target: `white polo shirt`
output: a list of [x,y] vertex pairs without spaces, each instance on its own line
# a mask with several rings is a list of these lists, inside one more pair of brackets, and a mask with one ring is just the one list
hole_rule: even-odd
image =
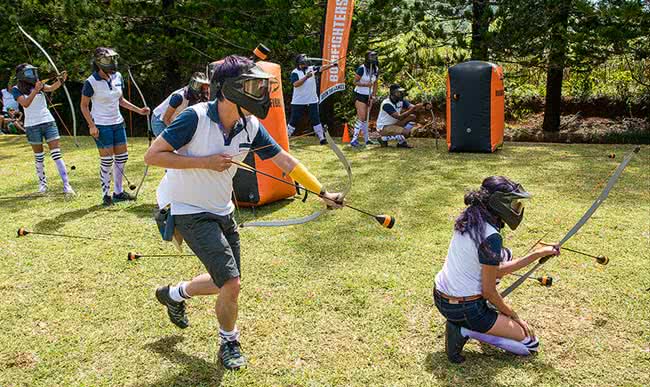
[[[291,104],[298,105],[306,105],[318,103],[319,99],[317,91],[316,77],[315,74],[306,80],[299,88],[294,86]],[[319,68],[314,66],[308,66],[306,70],[302,70],[297,68],[293,70],[290,78],[292,84],[305,77],[307,73],[311,71],[313,72],[318,71]]]
[[97,72],[93,72],[93,74],[86,79],[81,94],[92,99],[91,113],[95,125],[114,125],[123,123],[124,120],[120,112],[120,100],[123,94],[122,90],[124,85],[122,75],[118,72],[111,74],[108,80],[102,79]]
[[175,110],[172,116],[171,121],[173,121],[179,113],[180,114],[189,105],[189,101],[186,97],[187,90],[187,86],[175,91],[171,94],[160,104],[154,109],[153,114],[162,121],[162,119],[165,113],[170,106],[174,108]]
[[[218,115],[217,108],[218,100],[214,101],[196,104],[186,109],[160,134],[175,150],[181,156],[200,157],[221,154],[236,155],[235,160],[243,161],[251,148],[262,148],[255,152],[261,159],[268,159],[278,154],[282,150],[255,116],[247,116],[245,129],[241,121],[233,128],[229,136],[225,137]],[[234,165],[223,172],[205,169],[168,169],[157,190],[157,198],[160,209],[171,204],[171,214],[178,215],[207,212],[219,215],[227,215],[233,212],[234,206],[231,199],[233,187],[232,180],[238,167]]]
[[[41,124],[55,121],[47,106],[47,101],[43,91],[37,93],[31,103],[28,107],[23,107],[25,115],[24,125],[26,128],[35,126]],[[12,89],[12,94],[15,100],[22,96],[26,98],[30,95],[28,94],[23,94],[16,85]]]
[[[364,66],[366,65],[361,65],[356,69],[356,74],[360,76],[360,82],[365,83],[373,84],[376,82],[378,75],[378,68],[373,65],[372,72]],[[357,93],[365,95],[370,95],[370,87],[366,86],[356,86],[354,90]]]

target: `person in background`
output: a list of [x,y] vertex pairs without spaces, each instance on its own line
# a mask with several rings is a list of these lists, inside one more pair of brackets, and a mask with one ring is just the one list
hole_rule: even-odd
[[17,66],[15,71],[17,83],[12,89],[13,98],[23,107],[25,114],[25,131],[35,157],[35,167],[39,182],[39,193],[45,193],[48,187],[45,173],[43,139],[47,143],[52,159],[55,163],[63,184],[63,192],[67,195],[75,195],[74,190],[70,184],[64,160],[60,148],[60,137],[56,123],[47,106],[47,101],[44,93],[56,91],[67,78],[67,74],[64,70],[54,83],[46,86],[39,78],[38,69],[30,64],[24,63]]
[[406,140],[415,124],[416,117],[414,113],[422,108],[423,104],[410,104],[405,98],[406,92],[404,88],[397,84],[392,84],[390,87],[389,97],[382,101],[379,114],[377,120],[377,129],[381,137],[379,141],[382,147],[387,147],[390,140],[397,140],[397,148],[413,148],[408,144]]
[[[128,159],[127,141],[124,120],[120,112],[120,106],[141,115],[146,115],[150,112],[148,107],[138,108],[123,97],[123,88],[124,84],[122,76],[117,70],[119,56],[112,48],[98,47],[95,51],[92,66],[93,72],[86,80],[82,89],[81,110],[89,128],[90,134],[95,140],[100,158],[100,179],[102,190],[104,206],[109,206],[118,201],[134,200],[133,196],[123,190],[123,179],[125,166]],[[112,197],[110,196],[111,172],[113,172],[114,188]],[[88,107],[92,101],[92,110]]]
[[324,130],[319,117],[319,98],[317,89],[316,76],[322,72],[338,65],[337,63],[332,63],[321,67],[308,65],[307,54],[300,54],[296,56],[296,68],[292,71],[290,79],[294,88],[292,97],[290,118],[288,126],[288,135],[291,136],[294,132],[300,118],[308,111],[311,124],[322,145],[328,144],[324,134]]
[[354,82],[355,106],[357,114],[357,121],[354,130],[353,136],[350,145],[356,148],[362,146],[358,141],[359,134],[363,131],[364,141],[365,145],[376,144],[369,139],[369,124],[368,120],[373,98],[376,94],[378,83],[379,68],[378,65],[378,57],[377,53],[373,51],[367,52],[364,64],[358,67],[354,76]]
[[206,102],[209,97],[209,80],[205,74],[201,72],[194,72],[187,85],[175,91],[171,94],[160,104],[154,110],[151,119],[151,126],[154,136],[159,136],[162,132],[175,118],[179,114],[186,108],[200,102]]

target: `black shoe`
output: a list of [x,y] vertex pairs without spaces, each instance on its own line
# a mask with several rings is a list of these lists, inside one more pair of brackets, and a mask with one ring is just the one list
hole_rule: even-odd
[[102,205],[105,207],[111,206],[113,203],[112,199],[110,195],[104,195],[103,197],[103,201]]
[[445,341],[445,348],[447,356],[449,361],[453,363],[459,364],[465,361],[465,359],[461,354],[463,348],[468,339],[462,335],[459,326],[449,321],[446,322]]
[[328,143],[326,139],[321,139],[320,141],[320,145],[327,145]]
[[219,359],[225,368],[229,370],[237,370],[246,367],[246,358],[242,355],[241,350],[241,344],[237,341],[232,341],[230,342],[222,342],[218,355]]
[[388,141],[385,141],[381,139],[378,140],[381,147],[388,147]]
[[185,312],[185,301],[177,302],[171,299],[169,295],[169,285],[161,287],[157,289],[155,294],[157,299],[162,305],[166,306],[168,314],[170,321],[178,327],[184,329],[189,326],[189,322],[187,316]]
[[112,196],[113,202],[130,201],[135,200],[135,197],[129,194],[128,192],[124,191],[119,194],[113,193],[113,198]]
[[397,144],[397,148],[405,148],[410,149],[414,147],[406,142],[402,142]]

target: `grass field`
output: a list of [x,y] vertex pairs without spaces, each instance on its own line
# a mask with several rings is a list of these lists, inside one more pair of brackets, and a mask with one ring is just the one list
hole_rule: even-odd
[[[547,231],[547,241],[558,240],[573,226],[602,190],[602,184],[632,146],[533,144],[508,144],[497,154],[450,154],[435,150],[432,140],[415,140],[416,150],[370,148],[365,151],[344,150],[353,167],[353,188],[348,196],[349,202],[373,212],[396,215],[397,223],[393,230],[382,229],[374,220],[347,209],[332,212],[312,222],[294,227],[242,229],[242,288],[239,325],[250,368],[240,372],[225,372],[216,364],[217,330],[212,298],[194,298],[187,307],[192,327],[181,331],[172,326],[153,294],[158,285],[176,282],[204,272],[197,258],[144,258],[135,264],[126,261],[127,252],[156,253],[173,252],[172,246],[161,241],[152,218],[156,186],[164,171],[153,167],[137,202],[102,208],[96,149],[87,138],[77,150],[67,138],[62,149],[68,166],[76,166],[70,177],[79,197],[67,201],[55,193],[42,198],[1,199],[2,225],[0,232],[0,386],[506,386],[649,386],[650,382],[650,196],[650,165],[647,146],[634,158],[602,207],[565,246],[610,257],[610,264],[604,267],[578,255],[566,252],[543,267],[541,274],[551,274],[557,283],[545,289],[532,281],[515,292],[508,300],[535,329],[543,344],[539,356],[521,359],[470,341],[466,347],[467,362],[461,365],[448,364],[444,351],[443,320],[431,302],[432,279],[443,263],[455,216],[461,211],[464,190],[477,187],[486,175],[503,174],[521,182],[535,197],[528,205],[524,222],[515,232],[505,231],[505,243],[519,255]],[[32,154],[23,137],[0,136],[0,196],[22,195],[37,190]],[[333,153],[310,138],[292,143],[292,151],[329,187],[343,186],[346,174]],[[257,215],[266,220],[308,215],[320,204],[312,198],[306,202],[287,200],[262,208]],[[132,139],[127,175],[137,183],[142,175],[146,139]],[[17,239],[15,230],[21,226],[38,231],[104,237],[109,241],[89,241],[31,235]],[[51,192],[60,192],[61,184],[49,155],[45,161]],[[242,209],[238,220],[252,220],[251,210]],[[614,161],[605,155],[616,152]]]

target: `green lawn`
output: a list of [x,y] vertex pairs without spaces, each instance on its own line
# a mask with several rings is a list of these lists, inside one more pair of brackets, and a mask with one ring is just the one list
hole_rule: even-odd
[[[518,230],[505,232],[506,243],[519,255],[548,230],[547,241],[559,240],[600,194],[602,183],[633,146],[534,144],[508,144],[496,154],[450,154],[435,150],[432,140],[414,140],[415,150],[373,148],[358,152],[343,148],[353,167],[353,187],[348,197],[350,203],[373,212],[396,215],[397,224],[392,230],[383,229],[372,219],[345,208],[301,226],[241,229],[243,276],[239,322],[243,348],[250,361],[247,371],[225,373],[216,363],[217,329],[212,298],[193,299],[188,306],[191,327],[181,332],[170,323],[154,296],[156,286],[190,278],[204,270],[197,258],[144,258],[135,264],[126,261],[127,252],[173,253],[172,246],[161,241],[151,216],[161,169],[152,168],[137,202],[102,208],[96,149],[87,138],[78,150],[66,137],[63,148],[67,166],[76,165],[70,177],[79,197],[67,201],[55,193],[43,198],[0,200],[3,224],[0,234],[0,316],[0,386],[463,386],[650,386],[650,290],[650,165],[647,145],[632,161],[605,203],[565,246],[611,257],[605,268],[568,251],[546,265],[541,273],[552,275],[556,282],[551,289],[529,282],[508,299],[536,330],[542,345],[539,356],[521,359],[470,341],[466,347],[467,362],[459,366],[445,361],[443,320],[431,302],[432,280],[444,261],[454,219],[462,208],[464,190],[477,187],[485,176],[502,173],[520,182],[535,195]],[[24,138],[0,136],[0,196],[20,195],[37,190],[32,154]],[[330,188],[342,187],[346,174],[333,153],[310,138],[292,144],[293,153]],[[262,208],[257,215],[268,220],[306,215],[320,206],[312,197],[305,203],[288,200]],[[127,175],[137,183],[142,175],[146,139],[132,139]],[[20,225],[37,231],[105,237],[110,241],[90,241],[31,235],[17,239],[16,230]],[[46,167],[52,193],[62,190],[54,165],[48,155]],[[238,220],[252,220],[251,210],[242,209]],[[605,156],[616,151],[616,160]]]

